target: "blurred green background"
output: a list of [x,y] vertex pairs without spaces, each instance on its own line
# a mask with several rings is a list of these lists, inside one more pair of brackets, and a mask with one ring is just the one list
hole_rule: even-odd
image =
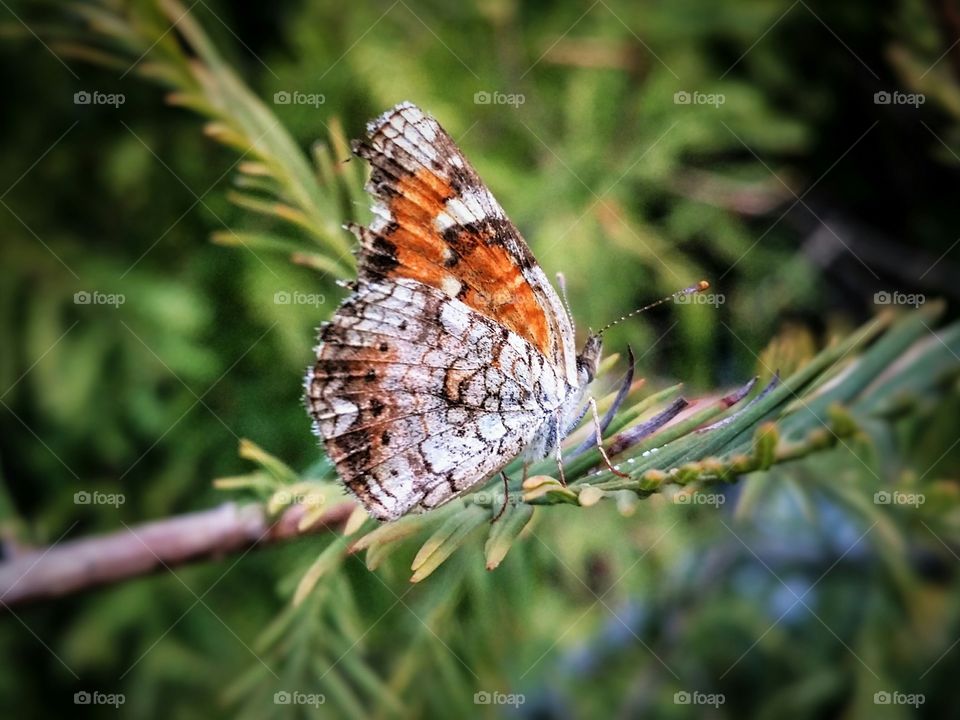
[[[359,137],[367,120],[406,98],[433,114],[459,143],[527,239],[548,275],[564,271],[577,323],[596,328],[666,293],[707,277],[722,300],[715,305],[665,305],[608,333],[608,353],[633,345],[652,388],[681,379],[695,395],[743,382],[758,370],[757,355],[780,333],[811,348],[873,316],[878,293],[946,298],[953,317],[960,294],[957,199],[960,140],[960,11],[953,2],[676,1],[672,2],[316,2],[231,3],[203,0],[186,6],[239,77],[265,102],[306,152],[339,119],[348,137]],[[288,607],[292,584],[330,539],[316,538],[5,613],[0,630],[6,665],[0,695],[11,717],[119,714],[132,717],[399,716],[500,715],[526,717],[945,717],[954,712],[960,653],[957,383],[950,392],[869,433],[871,440],[740,482],[720,508],[677,508],[652,497],[626,519],[610,508],[554,509],[492,575],[476,556],[411,589],[399,561],[373,576],[357,561],[329,582],[333,603],[305,607],[286,641],[260,636]],[[297,469],[310,467],[320,455],[301,404],[301,381],[318,325],[343,297],[333,275],[291,264],[283,253],[211,244],[208,237],[229,228],[268,230],[271,223],[229,202],[239,154],[204,135],[201,117],[168,103],[147,72],[154,49],[127,48],[126,64],[105,68],[77,58],[93,5],[13,2],[2,7],[4,81],[0,197],[0,505],[6,553],[213,505],[227,498],[210,480],[248,469],[237,455],[238,438],[250,438]],[[103,2],[147,36],[175,43],[177,32],[152,2]],[[320,709],[276,705],[267,691],[247,692],[243,678],[265,668],[276,688],[325,694]],[[871,500],[879,478],[896,486],[923,485],[935,500],[916,508],[877,506]],[[75,691],[123,692],[120,710],[74,705]],[[124,494],[119,507],[75,504],[77,491]],[[122,93],[122,105],[75,104],[75,92]],[[522,705],[476,705],[477,693],[523,693]],[[277,104],[282,92],[323,95],[315,104]],[[74,294],[123,295],[123,304],[82,303]],[[318,295],[316,304],[283,304],[278,292]],[[343,214],[364,218],[367,209],[346,197]],[[923,705],[902,704],[920,692]]]

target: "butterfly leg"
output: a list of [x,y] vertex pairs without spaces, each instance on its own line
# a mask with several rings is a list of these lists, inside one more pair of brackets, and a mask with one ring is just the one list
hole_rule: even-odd
[[561,449],[561,443],[558,441],[556,445],[556,460],[558,468],[559,480],[563,487],[567,487],[563,465],[563,461]]
[[497,514],[491,519],[491,524],[495,523],[504,513],[507,507],[509,500],[509,484],[507,475],[502,470],[500,474],[503,481],[504,491],[504,500],[501,508]]
[[591,397],[588,402],[593,415],[596,437],[596,441],[597,447],[606,465],[607,469],[617,476],[624,478],[630,477],[629,475],[618,470],[611,464],[610,460],[605,451],[602,444],[601,423],[599,417],[595,399]]

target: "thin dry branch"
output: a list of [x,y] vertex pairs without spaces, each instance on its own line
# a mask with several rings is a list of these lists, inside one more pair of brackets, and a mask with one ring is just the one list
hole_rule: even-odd
[[299,528],[300,520],[308,509],[302,505],[293,505],[272,521],[260,505],[228,502],[210,510],[186,514],[135,526],[128,526],[123,530],[105,535],[68,541],[47,548],[27,550],[0,564],[0,605],[6,607],[57,597],[146,575],[164,567],[171,568],[188,563],[220,558],[249,548],[267,546],[342,527],[353,511],[356,504],[347,502],[334,506],[306,528]]

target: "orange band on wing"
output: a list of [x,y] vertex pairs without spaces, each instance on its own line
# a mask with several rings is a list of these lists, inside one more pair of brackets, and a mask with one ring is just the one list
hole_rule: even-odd
[[454,189],[439,177],[424,168],[415,174],[402,179],[396,185],[396,193],[386,200],[394,223],[381,236],[390,243],[396,264],[386,275],[413,279],[442,290],[524,338],[546,355],[549,351],[549,331],[545,313],[512,254],[505,246],[498,226],[505,228],[509,222],[501,218],[488,218],[481,222],[453,226],[441,233],[434,222],[444,211],[447,200],[456,197]]

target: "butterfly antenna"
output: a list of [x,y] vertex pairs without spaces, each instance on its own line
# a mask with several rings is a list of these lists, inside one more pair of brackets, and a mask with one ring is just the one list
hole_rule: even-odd
[[572,329],[574,324],[573,315],[570,306],[567,294],[565,275],[561,272],[556,273],[556,279],[567,314],[571,324]]
[[625,320],[667,302],[682,296],[703,292],[710,288],[710,284],[707,280],[702,280],[697,283],[635,310],[604,326],[596,335],[602,336],[607,330]]

